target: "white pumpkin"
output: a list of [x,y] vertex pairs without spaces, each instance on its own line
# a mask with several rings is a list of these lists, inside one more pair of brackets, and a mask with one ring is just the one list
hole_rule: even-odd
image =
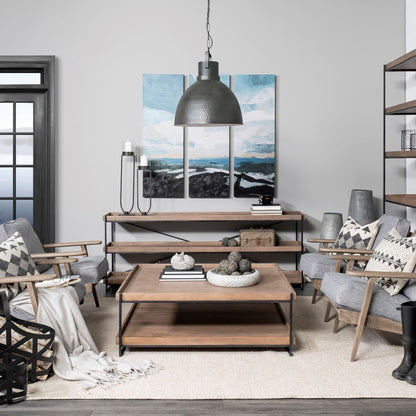
[[171,259],[171,263],[172,267],[176,270],[189,270],[193,268],[195,264],[195,260],[190,256],[189,255],[185,255],[184,252],[180,253],[181,254],[176,253]]

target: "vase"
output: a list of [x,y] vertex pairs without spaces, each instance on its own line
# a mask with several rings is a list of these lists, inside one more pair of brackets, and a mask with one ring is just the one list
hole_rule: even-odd
[[371,190],[353,189],[351,193],[348,215],[360,224],[363,225],[373,222],[376,218],[375,217],[374,206],[373,193]]
[[321,227],[320,232],[320,238],[327,239],[336,239],[341,228],[343,224],[343,218],[341,213],[336,213],[328,212],[323,214],[323,218]]

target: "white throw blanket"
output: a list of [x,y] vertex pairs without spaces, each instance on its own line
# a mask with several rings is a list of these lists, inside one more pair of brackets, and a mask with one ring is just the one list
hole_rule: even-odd
[[[159,367],[152,362],[147,360],[137,363],[114,361],[104,352],[99,352],[90,334],[78,305],[78,298],[73,288],[69,286],[50,289],[39,289],[39,306],[37,318],[38,322],[52,327],[55,331],[54,353],[53,368],[56,375],[61,378],[68,380],[75,380],[81,383],[87,389],[100,385],[104,387],[114,384],[119,384],[129,379],[142,377],[157,371]],[[25,291],[12,300],[14,306],[30,311],[31,305],[29,294]]]

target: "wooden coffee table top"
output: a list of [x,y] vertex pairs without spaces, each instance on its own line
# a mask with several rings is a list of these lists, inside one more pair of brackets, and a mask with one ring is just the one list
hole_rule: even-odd
[[[253,267],[260,272],[261,278],[258,284],[242,288],[227,288],[211,285],[208,281],[202,282],[159,282],[159,276],[166,264],[139,264],[134,267],[116,293],[117,301],[122,293],[122,301],[173,302],[203,302],[216,301],[227,302],[286,301],[297,298],[295,292],[278,265],[271,263],[256,263]],[[218,264],[202,264],[206,272],[210,269],[215,268]]]

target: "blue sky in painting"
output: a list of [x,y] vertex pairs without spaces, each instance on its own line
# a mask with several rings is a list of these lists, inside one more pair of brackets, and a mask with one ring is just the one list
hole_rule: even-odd
[[143,74],[143,153],[148,155],[149,159],[181,159],[183,156],[183,129],[174,126],[174,118],[177,105],[183,93],[184,89],[183,81],[184,76],[180,74]]
[[234,91],[240,104],[243,115],[244,126],[235,127],[235,157],[254,157],[267,158],[274,157],[275,147],[275,75],[236,75],[234,79]]

